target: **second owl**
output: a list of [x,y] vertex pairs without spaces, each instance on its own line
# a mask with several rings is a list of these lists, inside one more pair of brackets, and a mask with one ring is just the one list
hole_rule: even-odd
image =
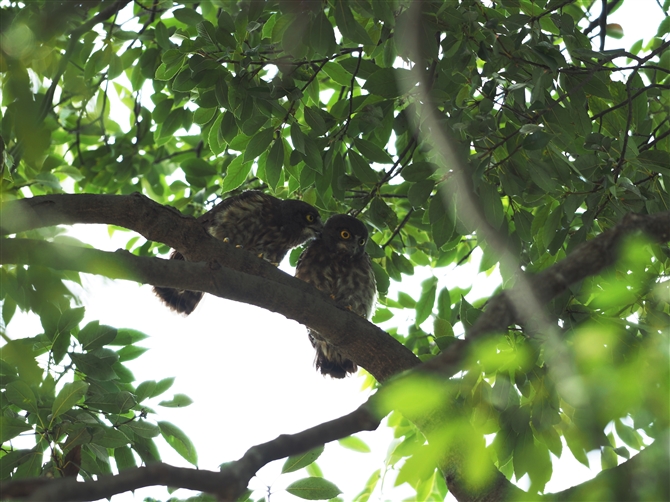
[[[316,236],[321,231],[322,225],[319,214],[315,208],[306,202],[295,200],[282,200],[258,191],[249,190],[225,200],[203,215],[198,220],[207,230],[214,237],[247,250],[274,264],[278,264],[291,248],[295,247]],[[172,310],[187,315],[193,311],[203,296],[202,292],[159,287],[154,287],[154,292]],[[184,260],[180,252],[173,251],[169,259]]]
[[[337,302],[367,319],[370,315],[374,304],[376,292],[376,283],[369,256],[364,250],[369,236],[367,229],[362,222],[348,215],[338,214],[328,219],[320,237],[314,240],[301,255],[297,264],[296,277],[312,285],[330,295]],[[357,372],[356,364],[339,353],[336,348],[324,341],[316,331],[309,329],[309,339],[316,350],[315,367],[324,375],[328,375],[334,378],[343,378],[349,373]]]

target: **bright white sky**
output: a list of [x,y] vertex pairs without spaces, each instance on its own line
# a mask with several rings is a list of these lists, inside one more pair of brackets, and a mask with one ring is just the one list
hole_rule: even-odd
[[[369,393],[360,391],[364,378],[361,374],[339,381],[324,378],[315,371],[312,364],[314,354],[303,326],[262,309],[217,298],[207,295],[193,314],[185,318],[171,312],[154,297],[149,286],[85,275],[81,298],[86,310],[85,323],[94,320],[117,327],[135,328],[151,336],[140,345],[151,349],[139,358],[126,364],[136,376],[136,383],[175,376],[175,384],[166,394],[146,404],[158,412],[149,419],[170,421],[187,433],[198,451],[200,469],[217,470],[219,464],[239,458],[250,446],[270,440],[283,433],[295,433],[350,412],[366,400]],[[343,490],[342,498],[349,501],[362,489],[371,473],[380,467],[385,472],[385,460],[392,435],[391,430],[383,426],[376,431],[357,435],[372,447],[372,453],[358,453],[330,443],[318,462],[326,478]],[[649,41],[663,13],[654,0],[629,0],[608,21],[622,24],[626,37],[622,40],[607,39],[607,49],[628,48],[639,38]],[[435,271],[441,286],[465,288],[475,284],[468,301],[489,295],[499,282],[499,274],[477,274],[477,265],[473,265],[455,270],[451,267]],[[264,467],[250,484],[259,499],[269,486],[272,502],[299,500],[282,490],[290,483],[307,475],[305,471],[279,476],[282,460]],[[589,470],[575,460],[565,447],[558,465],[560,473],[547,486],[547,491],[559,491],[593,477],[600,468],[599,454],[588,455],[595,470]],[[110,240],[105,226],[76,225],[71,235],[98,248],[113,251],[124,245],[131,233],[117,232]],[[10,338],[33,336],[42,332],[38,317],[18,313],[6,331]],[[390,471],[370,500],[399,500],[414,496],[414,491],[406,485],[393,488],[395,473]],[[113,497],[114,502],[140,500],[148,496],[164,500],[170,497],[164,488],[149,488]],[[195,401],[185,409],[158,407],[158,401],[170,399],[174,393],[184,393]],[[156,438],[163,460],[173,465],[190,466],[160,438]],[[418,293],[420,282],[431,274],[431,270],[411,277],[403,276],[402,290]],[[387,324],[405,330],[412,320],[401,312]],[[189,493],[180,489],[175,495],[184,499]],[[292,274],[286,262],[281,268]]]

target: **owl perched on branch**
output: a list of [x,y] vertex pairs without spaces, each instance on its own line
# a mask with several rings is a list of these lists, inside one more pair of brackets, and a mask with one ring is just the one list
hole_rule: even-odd
[[[328,294],[341,305],[366,318],[370,316],[375,299],[376,283],[370,259],[365,249],[368,237],[368,231],[364,224],[355,218],[347,215],[337,214],[328,219],[320,237],[314,240],[301,255],[297,264],[296,277],[309,283]],[[357,367],[355,363],[341,355],[336,348],[322,339],[317,331],[309,329],[309,338],[316,351],[315,366],[324,375],[329,375],[334,378],[344,378],[347,374],[357,372]]]
[[[289,250],[318,235],[323,227],[318,211],[308,203],[296,200],[282,200],[258,191],[246,191],[239,195],[227,198],[198,219],[212,236],[223,241],[242,248],[276,265],[282,260]],[[203,296],[202,292],[191,291],[160,287],[154,287],[154,292],[171,310],[188,315],[194,310]],[[175,250],[170,254],[170,259],[184,260],[183,256]]]

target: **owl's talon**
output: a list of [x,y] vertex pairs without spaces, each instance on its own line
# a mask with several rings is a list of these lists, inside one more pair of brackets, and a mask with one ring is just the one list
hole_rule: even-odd
[[226,243],[230,243],[230,239],[227,237],[223,239],[223,242]]
[[243,247],[243,246],[238,244],[236,245],[234,246],[239,249]]
[[260,253],[256,256],[258,256],[258,258],[262,259],[264,255],[264,253]]

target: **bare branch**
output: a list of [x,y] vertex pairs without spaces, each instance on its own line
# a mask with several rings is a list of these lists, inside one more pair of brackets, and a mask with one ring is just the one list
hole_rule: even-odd
[[161,463],[124,471],[114,476],[101,476],[96,481],[78,482],[71,478],[52,479],[46,478],[23,479],[4,483],[0,495],[1,499],[26,498],[30,501],[49,502],[98,500],[128,491],[150,486],[168,486],[185,488],[213,494],[223,501],[236,500],[245,490],[249,481],[260,468],[272,461],[307,451],[328,442],[343,438],[363,430],[375,430],[381,420],[372,412],[369,401],[349,414],[293,435],[282,435],[271,441],[250,448],[239,460],[230,463],[217,472],[175,467]]

